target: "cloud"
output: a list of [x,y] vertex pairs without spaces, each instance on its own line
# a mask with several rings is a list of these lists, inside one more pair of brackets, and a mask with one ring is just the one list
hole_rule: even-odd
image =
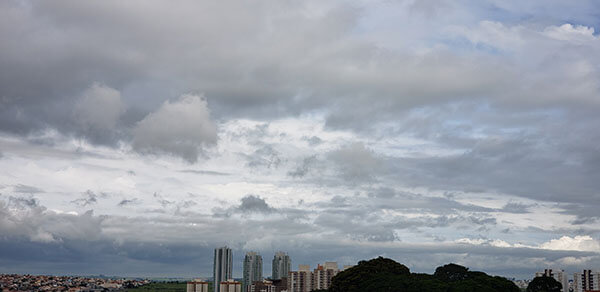
[[361,142],[349,144],[328,153],[329,160],[334,163],[342,177],[350,182],[359,182],[370,181],[374,179],[377,173],[381,172],[381,168],[384,166],[382,162],[371,149],[369,149]]
[[91,129],[114,130],[121,114],[126,110],[121,98],[120,92],[114,89],[98,83],[95,83],[84,92],[80,100],[75,104],[74,111],[75,119],[87,130]]
[[282,159],[279,152],[271,145],[265,145],[255,151],[251,154],[247,156],[247,166],[254,168],[263,167],[268,169],[272,168],[276,168],[282,163]]
[[530,206],[525,204],[513,202],[509,202],[500,210],[504,212],[505,212],[521,214],[530,212],[528,210]]
[[553,239],[540,245],[540,248],[552,250],[563,250],[584,251],[588,251],[593,252],[600,253],[600,241],[586,235],[587,236],[576,236],[574,237],[564,236],[558,239]]
[[136,205],[141,203],[141,201],[140,200],[136,198],[131,198],[133,199],[124,199],[120,201],[117,205],[120,207],[123,207],[131,205]]
[[222,172],[207,170],[199,170],[187,169],[185,170],[180,170],[180,172],[186,173],[190,173],[202,175],[208,175],[223,176],[227,176],[232,174]]
[[487,245],[504,248],[524,248],[537,249],[561,251],[589,252],[593,253],[600,254],[600,241],[586,235],[584,236],[576,236],[572,237],[568,236],[563,236],[558,239],[551,239],[550,241],[544,242],[538,245],[528,245],[517,243],[512,244],[500,239],[470,238],[461,238],[454,241],[458,243],[474,245]]
[[258,196],[252,195],[247,195],[241,199],[241,204],[237,209],[244,213],[270,213],[276,210],[268,205],[264,199]]
[[545,35],[558,40],[579,43],[583,43],[591,41],[599,41],[598,37],[594,36],[595,31],[593,27],[589,27],[581,25],[574,25],[567,23],[560,26],[553,26],[547,27],[544,31]]
[[[10,200],[8,204],[0,199],[0,229],[6,238],[17,238],[24,237],[34,242],[59,242],[65,239],[84,239],[93,240],[101,237],[101,229],[100,224],[103,218],[94,216],[91,210],[80,215],[57,213],[37,204],[29,200],[16,199]],[[16,207],[18,211],[14,211]]]
[[99,195],[96,194],[90,190],[88,190],[82,194],[82,197],[72,201],[70,202],[81,207],[84,207],[95,204],[98,202],[98,198],[104,197],[108,196],[106,194],[102,193]]
[[25,193],[29,194],[42,193],[44,192],[44,190],[31,186],[20,184],[13,186],[14,191],[18,193]]
[[311,168],[312,167],[317,163],[317,159],[316,155],[313,155],[302,159],[301,163],[294,169],[290,170],[287,174],[292,177],[296,178],[300,178],[304,177],[310,172]]
[[133,131],[133,147],[137,152],[158,154],[165,153],[181,157],[191,163],[196,162],[203,148],[217,143],[217,132],[216,125],[212,122],[206,100],[200,96],[188,94],[182,96],[176,101],[172,103],[167,101],[156,111],[148,115],[136,125]]

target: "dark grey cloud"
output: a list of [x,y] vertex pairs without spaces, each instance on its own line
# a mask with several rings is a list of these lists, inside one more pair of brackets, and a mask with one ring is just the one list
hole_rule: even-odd
[[31,197],[27,198],[21,197],[16,197],[10,196],[9,199],[9,206],[13,206],[19,208],[19,209],[28,208],[38,207],[39,203],[39,201],[35,198]]
[[18,193],[34,194],[39,193],[44,193],[44,190],[31,186],[20,184],[13,186],[13,190]]
[[384,163],[374,152],[361,143],[354,143],[342,147],[329,153],[328,154],[328,159],[333,162],[341,176],[348,183],[354,183],[367,182],[375,180],[377,174],[382,172],[382,167]]
[[160,194],[155,192],[153,195],[153,196],[159,204],[160,203],[163,208],[176,204],[176,202],[175,201],[164,198],[164,196]]
[[140,204],[142,202],[137,198],[134,198],[130,199],[124,199],[120,201],[117,205],[121,207],[123,207],[127,206]]
[[[102,217],[94,216],[92,211],[88,211],[80,215],[62,214],[47,210],[44,206],[40,206],[36,199],[14,198],[7,203],[0,200],[0,229],[7,238],[15,237],[25,239],[34,242],[58,242],[68,239],[83,239],[94,240],[101,237],[101,227]],[[11,209],[16,207],[22,211],[16,215]]]
[[280,153],[271,145],[266,145],[254,151],[251,155],[247,156],[247,166],[253,168],[257,168],[261,167],[269,169],[271,168],[275,168],[279,167],[282,162],[282,158]]
[[203,170],[185,169],[187,170],[182,170],[179,172],[187,173],[191,173],[203,175],[208,175],[225,176],[229,175],[231,174],[222,172],[207,170]]
[[515,213],[520,214],[529,213],[529,208],[532,206],[520,203],[515,202],[511,202],[506,204],[505,205],[501,210],[504,212]]
[[317,163],[317,155],[312,155],[314,156],[310,156],[303,159],[302,160],[296,168],[289,171],[288,171],[287,175],[296,178],[301,178],[306,176],[314,165]]
[[83,193],[81,197],[70,202],[77,205],[81,207],[84,207],[95,204],[97,203],[99,198],[105,197],[108,195],[104,193],[98,194],[97,194],[90,190],[87,190],[87,191]]
[[168,101],[163,104],[156,112],[151,113],[142,120],[138,122],[133,130],[133,148],[142,153],[166,153],[182,157],[191,163],[196,162],[203,148],[215,144],[217,140],[216,126],[211,120],[206,101],[199,96],[191,95],[182,95],[178,101],[172,103]]
[[424,195],[395,190],[387,187],[383,187],[374,190],[368,193],[368,196],[376,199],[371,201],[378,209],[415,210],[428,210],[438,214],[442,214],[453,213],[458,210],[460,211],[475,212],[492,212],[497,211],[492,208],[488,208],[471,204],[464,204],[452,199],[442,197],[424,196]]
[[272,213],[275,209],[269,206],[266,201],[262,198],[258,196],[254,195],[247,195],[241,199],[241,203],[238,208],[241,212],[248,213]]
[[461,154],[455,154],[437,157],[390,159],[390,174],[410,186],[418,186],[447,191],[468,191],[473,189],[491,192],[497,192],[515,195],[536,200],[566,202],[584,201],[594,204],[597,197],[596,172],[589,172],[579,163],[573,164],[571,159],[559,154],[562,148],[554,149],[535,144],[531,140],[486,138],[478,140]]
[[[126,104],[136,107],[128,111],[123,119],[137,121],[160,106],[164,99],[172,97],[172,92],[202,91],[209,97],[219,115],[273,116],[281,113],[281,109],[294,114],[306,110],[322,108],[333,103],[341,109],[331,116],[330,124],[336,124],[335,120],[353,120],[358,124],[366,116],[377,117],[374,112],[382,111],[387,119],[397,114],[399,109],[457,98],[480,96],[484,92],[498,93],[511,77],[501,75],[508,68],[493,59],[480,58],[475,66],[471,60],[449,52],[433,52],[423,55],[420,62],[413,61],[413,56],[388,52],[384,54],[370,43],[353,39],[351,33],[360,23],[361,9],[347,4],[337,4],[319,15],[307,4],[274,2],[269,5],[240,9],[238,3],[211,5],[191,2],[181,3],[182,11],[166,13],[160,3],[143,12],[137,11],[134,4],[120,5],[110,1],[102,4],[31,3],[27,5],[5,3],[4,18],[30,34],[4,29],[3,36],[14,41],[4,46],[2,61],[5,67],[19,68],[2,78],[5,104],[40,118],[28,122],[12,113],[6,121],[4,130],[23,131],[39,129],[45,122],[68,130],[67,119],[61,115],[60,104],[69,104],[96,81],[121,91]],[[240,11],[224,25],[205,11]],[[152,30],[154,15],[160,12],[166,21],[160,30]],[[286,36],[292,24],[305,42],[298,42],[296,37]],[[40,39],[38,35],[47,30],[56,32],[56,39]],[[58,105],[46,110],[35,103],[43,100],[41,96],[49,97],[45,105]],[[218,34],[202,28],[220,26],[223,31]],[[246,50],[238,51],[227,49],[241,44]],[[63,51],[56,49],[63,44],[55,40],[68,41]],[[264,39],[251,37],[266,33],[271,37]],[[363,70],[347,70],[346,63]],[[124,29],[131,38],[121,38]],[[48,68],[37,73],[34,68]],[[63,74],[46,74],[45,70]],[[38,46],[24,46],[36,42]],[[35,78],[20,78],[29,75]],[[33,55],[45,57],[29,58]]]
[[316,136],[310,136],[312,137],[305,136],[304,138],[303,136],[303,140],[307,141],[310,146],[315,146],[319,145],[323,143],[323,140],[320,138]]

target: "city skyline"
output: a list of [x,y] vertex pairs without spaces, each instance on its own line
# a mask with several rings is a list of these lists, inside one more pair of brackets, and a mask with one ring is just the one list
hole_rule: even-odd
[[264,274],[272,273],[272,254],[285,250],[295,265],[331,261],[345,265],[380,256],[396,260],[414,271],[430,273],[442,264],[455,263],[490,274],[525,279],[548,267],[559,267],[569,273],[600,268],[600,16],[600,6],[596,0],[345,0],[266,0],[255,3],[239,0],[224,1],[64,0],[0,0],[0,243],[0,273],[172,277],[210,276],[213,272],[214,247],[231,247],[232,277],[241,278],[246,251],[262,254]]

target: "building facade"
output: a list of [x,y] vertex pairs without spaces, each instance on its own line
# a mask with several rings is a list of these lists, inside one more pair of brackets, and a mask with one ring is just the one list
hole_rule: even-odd
[[285,277],[288,277],[288,273],[290,272],[291,268],[291,262],[290,258],[286,253],[282,252],[277,252],[274,256],[272,263],[272,274],[271,278],[274,280],[278,280]]
[[222,291],[220,283],[232,279],[232,250],[226,246],[220,248],[216,248],[214,252],[214,263],[213,276],[214,284],[213,288],[214,292],[229,292],[227,291]]
[[317,267],[313,272],[312,279],[313,277],[312,283],[313,281],[312,289],[315,290],[324,289],[328,289],[331,285],[332,278],[339,272],[339,268],[336,262],[326,262],[323,266],[319,265]]
[[277,288],[272,281],[268,280],[264,280],[262,281],[257,281],[252,283],[248,288],[247,292],[277,292]]
[[573,291],[576,292],[597,291],[600,290],[600,271],[584,270],[580,273],[575,273],[573,280]]
[[546,269],[542,272],[536,272],[536,277],[540,277],[545,276],[554,278],[554,279],[562,284],[562,288],[561,291],[564,292],[568,292],[569,283],[568,282],[568,277],[564,270],[558,269]]
[[187,282],[187,292],[208,292],[209,287],[209,283],[208,282],[197,279],[194,280],[189,282]]
[[220,292],[242,292],[242,283],[229,279],[230,280],[220,282],[219,289]]
[[288,288],[288,292],[308,292],[312,290],[313,283],[312,276],[309,265],[299,265],[298,271],[290,271],[288,274],[287,284]]
[[242,288],[244,292],[248,292],[248,289],[251,284],[255,282],[259,282],[263,280],[262,273],[263,266],[262,265],[262,256],[255,252],[247,252],[244,260],[243,269],[243,277]]

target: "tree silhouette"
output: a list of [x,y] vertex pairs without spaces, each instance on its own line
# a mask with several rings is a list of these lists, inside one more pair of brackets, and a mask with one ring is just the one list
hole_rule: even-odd
[[554,279],[555,278],[550,277],[543,275],[545,276],[534,278],[529,284],[526,291],[529,292],[560,292],[562,288],[562,284]]

